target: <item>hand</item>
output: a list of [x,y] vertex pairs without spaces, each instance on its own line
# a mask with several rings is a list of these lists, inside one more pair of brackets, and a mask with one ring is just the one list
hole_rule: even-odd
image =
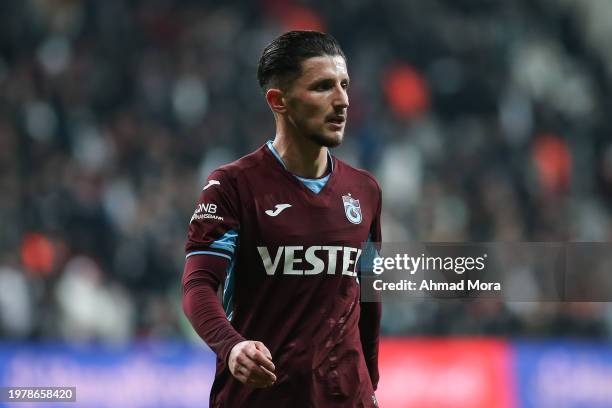
[[232,375],[239,381],[244,384],[257,388],[265,388],[273,385],[276,380],[275,369],[270,352],[262,342],[248,340],[236,344],[230,352],[228,363],[229,369]]

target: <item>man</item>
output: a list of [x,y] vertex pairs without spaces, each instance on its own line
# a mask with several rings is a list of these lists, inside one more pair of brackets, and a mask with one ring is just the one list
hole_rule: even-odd
[[[377,407],[374,394],[378,380],[377,360],[380,313],[380,303],[360,303],[359,268],[363,242],[380,242],[381,191],[374,178],[364,171],[355,169],[330,155],[329,149],[342,143],[349,104],[347,90],[349,83],[345,56],[334,38],[326,34],[310,31],[291,31],[277,38],[264,50],[259,63],[258,79],[276,121],[276,137],[254,152],[213,172],[204,187],[189,227],[186,264],[183,279],[185,313],[198,333],[217,355],[217,370],[210,397],[210,407]],[[222,284],[222,301],[216,296]]]

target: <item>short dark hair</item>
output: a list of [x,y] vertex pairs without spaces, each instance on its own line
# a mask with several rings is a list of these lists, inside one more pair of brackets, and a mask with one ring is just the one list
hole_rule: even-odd
[[337,40],[329,34],[315,31],[289,31],[276,38],[264,49],[259,61],[257,75],[259,84],[264,91],[272,87],[279,87],[284,88],[289,86],[293,80],[301,74],[301,63],[308,58],[323,56],[341,56],[347,60]]

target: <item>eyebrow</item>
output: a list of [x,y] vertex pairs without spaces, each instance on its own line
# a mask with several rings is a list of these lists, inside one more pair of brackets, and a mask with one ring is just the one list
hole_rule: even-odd
[[[331,77],[320,77],[318,78],[313,79],[315,80],[310,81],[310,85],[316,85],[323,84],[328,82],[332,82],[332,83],[336,81],[336,79]],[[341,79],[340,81],[343,82],[347,82],[345,83],[350,84],[350,79],[347,75],[346,77]]]

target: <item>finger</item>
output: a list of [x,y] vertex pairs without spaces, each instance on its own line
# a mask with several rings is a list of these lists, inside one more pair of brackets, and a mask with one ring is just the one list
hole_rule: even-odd
[[268,387],[274,383],[274,381],[271,381],[270,378],[262,376],[261,374],[257,374],[252,372],[249,372],[247,368],[240,368],[234,376],[238,381],[246,385],[252,386],[258,388],[263,388]]
[[248,355],[251,359],[253,361],[258,365],[264,366],[264,367],[270,371],[275,371],[275,367],[273,363],[270,358],[267,357],[263,352],[256,349],[251,349]]
[[251,345],[250,347],[244,350],[244,354],[250,358],[254,360],[256,359],[263,358],[269,360],[270,360],[262,351],[258,350],[255,346]]
[[264,367],[255,363],[254,361],[250,361],[244,364],[247,371],[247,377],[267,382],[272,381],[272,382],[276,380],[276,376],[272,372],[268,370]]
[[272,360],[271,352],[269,350],[264,344],[264,343],[257,341],[254,342],[256,348],[264,354],[268,359]]
[[276,381],[276,375],[262,366],[257,366],[256,369],[255,369],[251,372],[253,377],[261,379],[267,382],[269,381],[274,382]]
[[244,366],[246,362],[250,361],[250,358],[247,357],[243,351],[236,356],[234,361],[237,367]]
[[261,366],[260,365],[260,369],[266,374],[268,378],[272,379],[272,382],[275,382],[277,378],[275,374],[272,372],[266,369],[265,367]]
[[249,378],[250,372],[247,368],[243,366],[240,366],[235,369],[234,376],[238,378],[239,377],[243,377],[245,381]]
[[244,384],[247,384],[249,380],[249,378],[243,374],[241,373],[236,373],[235,375],[234,373],[234,378],[235,378],[240,382]]
[[273,384],[276,380],[276,376],[263,368],[259,366],[256,366],[253,362],[249,362],[246,366],[240,366],[236,368],[234,376],[241,382],[245,384],[259,388],[267,387]]
[[244,365],[242,365],[239,369],[239,373],[247,378],[251,375],[251,369],[248,364],[250,364],[248,363]]

